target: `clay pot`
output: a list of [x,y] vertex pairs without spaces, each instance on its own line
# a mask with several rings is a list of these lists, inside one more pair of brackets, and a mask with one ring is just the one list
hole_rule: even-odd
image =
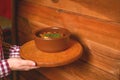
[[[47,28],[41,29],[34,32],[35,37],[34,41],[35,39],[35,44],[38,49],[42,51],[49,52],[57,52],[62,51],[68,48],[69,48],[70,35],[72,34],[67,30],[68,29],[57,27],[49,27]],[[46,32],[57,32],[65,35],[59,38],[52,38],[48,39],[42,38],[39,36],[42,32],[43,33]]]

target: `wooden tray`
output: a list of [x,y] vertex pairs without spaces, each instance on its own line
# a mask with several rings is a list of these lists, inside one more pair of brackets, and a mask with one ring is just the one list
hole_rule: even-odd
[[83,49],[81,45],[79,44],[80,43],[74,40],[71,40],[70,45],[71,43],[71,47],[63,51],[55,53],[49,53],[41,51],[40,50],[36,48],[34,41],[33,39],[32,41],[30,41],[26,43],[22,46],[21,45],[21,49],[20,54],[23,59],[25,59],[32,60],[36,62],[38,66],[43,67],[53,67],[65,65],[70,63],[78,59],[82,54]]

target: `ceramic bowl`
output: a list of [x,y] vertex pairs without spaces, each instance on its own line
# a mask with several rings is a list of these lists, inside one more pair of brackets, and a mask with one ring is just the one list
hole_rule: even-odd
[[34,33],[35,37],[34,42],[35,40],[35,44],[38,49],[42,51],[49,52],[57,52],[62,51],[68,48],[69,48],[70,35],[71,35],[70,31],[66,30],[68,29],[57,27],[47,27],[49,28],[39,29],[41,30],[36,30]]

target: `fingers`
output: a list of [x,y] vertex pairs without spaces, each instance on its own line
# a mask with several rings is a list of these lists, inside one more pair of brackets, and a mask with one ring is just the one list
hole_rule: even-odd
[[37,67],[35,62],[28,60],[22,60],[21,62],[21,66],[20,70],[24,70],[27,71],[33,69],[40,68],[38,67]]
[[11,58],[9,59],[8,60],[9,65],[12,71],[13,70],[25,70],[26,71],[27,70],[39,68],[37,67],[35,62],[30,60],[25,60],[18,58]]
[[24,71],[22,70],[27,71],[33,69],[37,69],[39,67],[33,66],[35,67],[31,66],[21,66],[21,68],[17,70]]
[[23,66],[36,66],[36,63],[32,61],[28,60],[21,60],[21,63],[19,63]]

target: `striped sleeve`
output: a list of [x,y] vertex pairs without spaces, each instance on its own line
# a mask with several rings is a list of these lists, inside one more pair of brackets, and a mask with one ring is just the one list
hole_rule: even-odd
[[1,60],[0,63],[0,78],[1,78],[5,77],[9,75],[11,71],[9,67],[9,65],[6,59],[5,60]]
[[17,57],[16,58],[20,57],[20,52],[19,54],[20,48],[20,46],[14,45],[12,46],[11,46],[9,50],[10,50],[9,57],[11,58],[15,57],[13,58]]

